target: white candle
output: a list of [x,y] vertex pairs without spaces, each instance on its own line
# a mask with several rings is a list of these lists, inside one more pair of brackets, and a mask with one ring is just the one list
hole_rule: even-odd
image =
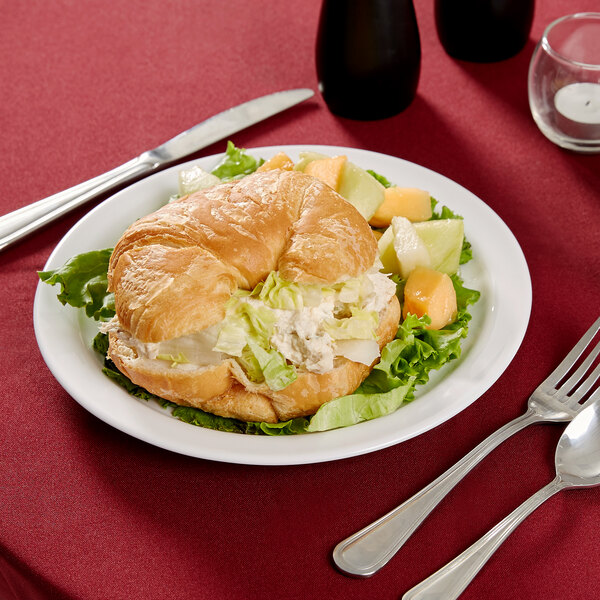
[[572,137],[579,139],[600,139],[600,84],[583,82],[571,84],[560,89],[554,96],[554,100],[558,125],[563,132]]

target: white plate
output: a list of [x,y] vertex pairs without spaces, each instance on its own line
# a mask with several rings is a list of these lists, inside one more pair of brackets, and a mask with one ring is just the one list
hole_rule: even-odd
[[[531,309],[531,283],[525,259],[517,241],[505,224],[485,203],[456,183],[428,169],[397,158],[368,151],[330,146],[284,146],[250,149],[253,156],[267,158],[282,150],[296,160],[300,151],[313,150],[329,155],[344,154],[354,163],[382,174],[396,184],[427,189],[439,202],[464,216],[465,233],[472,246],[474,258],[461,272],[467,286],[481,291],[481,299],[471,310],[473,317],[461,358],[432,375],[430,382],[418,392],[417,399],[391,415],[343,429],[304,435],[275,437],[244,435],[203,429],[177,420],[156,404],[132,397],[101,373],[101,358],[89,346],[96,331],[96,325],[79,310],[61,305],[56,298],[58,287],[39,283],[34,305],[34,326],[40,350],[51,372],[73,398],[96,417],[122,431],[156,446],[186,455],[225,462],[264,465],[290,465],[335,460],[379,450],[421,434],[454,416],[480,397],[500,376],[514,356],[525,334]],[[77,253],[113,246],[127,226],[139,217],[159,208],[177,188],[179,165],[137,182],[99,205],[76,224],[57,246],[47,262],[46,270],[58,268]],[[210,170],[222,156],[217,155],[190,162]]]

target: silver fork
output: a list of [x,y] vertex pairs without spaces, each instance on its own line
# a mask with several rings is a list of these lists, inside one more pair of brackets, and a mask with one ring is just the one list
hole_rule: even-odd
[[600,329],[600,317],[592,326],[552,373],[539,385],[530,397],[525,413],[497,430],[458,462],[435,480],[402,504],[376,521],[339,543],[333,551],[334,562],[345,573],[353,576],[366,577],[373,575],[391,559],[423,521],[462,478],[496,447],[515,433],[532,424],[542,422],[568,422],[585,406],[598,396],[599,389],[582,404],[584,397],[600,377],[600,364],[582,381],[587,372],[600,352],[600,341],[574,371],[576,363]]

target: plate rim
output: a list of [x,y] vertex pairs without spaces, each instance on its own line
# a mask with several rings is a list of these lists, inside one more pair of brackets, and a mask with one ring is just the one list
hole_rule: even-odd
[[[362,162],[389,163],[417,173],[462,196],[480,218],[487,219],[495,225],[495,233],[508,242],[513,269],[517,266],[520,300],[517,311],[511,314],[517,332],[499,348],[491,367],[487,367],[484,379],[450,410],[443,410],[437,417],[414,423],[408,434],[394,435],[390,420],[413,406],[433,391],[427,391],[421,398],[390,415],[342,429],[295,436],[253,436],[209,430],[184,423],[156,410],[149,410],[145,401],[134,398],[119,388],[114,390],[115,396],[124,397],[136,404],[122,408],[124,420],[115,414],[108,414],[90,399],[81,397],[81,384],[72,377],[72,370],[62,364],[57,355],[69,354],[74,349],[62,347],[59,338],[58,349],[44,318],[46,308],[63,316],[57,330],[65,331],[65,322],[81,321],[81,310],[61,306],[56,299],[56,291],[45,283],[38,282],[34,300],[33,315],[35,335],[42,356],[53,375],[70,396],[85,409],[106,423],[127,434],[158,447],[188,456],[222,462],[270,466],[308,464],[342,459],[374,452],[420,435],[457,415],[474,402],[493,385],[507,368],[521,345],[528,326],[532,303],[531,277],[525,257],[517,239],[505,223],[486,203],[460,184],[440,173],[401,158],[369,150],[339,146],[310,144],[297,144],[247,148],[250,155],[267,158],[280,151],[296,156],[300,151],[314,151],[332,155],[344,153],[363,168],[374,168]],[[48,258],[44,270],[61,266],[66,259],[60,257],[73,244],[77,245],[77,235],[104,212],[124,199],[169,178],[176,180],[176,174],[182,169],[195,164],[214,164],[223,156],[222,152],[181,163],[160,171],[134,183],[104,200],[82,217],[62,238]],[[498,283],[493,275],[490,282],[494,295],[484,301],[497,300],[488,309],[483,323],[492,339],[497,339],[500,328],[497,318],[491,322],[488,313],[506,309],[502,302],[497,306]],[[127,416],[139,417],[141,407],[148,413],[142,426],[127,422]],[[442,378],[453,377],[464,361],[464,355],[452,364],[452,373]],[[439,197],[439,202],[460,213],[457,207]],[[349,446],[345,441],[348,430],[356,440]],[[465,218],[465,231],[473,230],[473,223]],[[81,329],[75,334],[80,344],[84,344]],[[372,439],[371,430],[383,434],[379,439]],[[310,449],[303,448],[303,440],[311,439]],[[480,331],[475,340],[467,338],[467,342],[476,347]],[[158,416],[171,425],[161,428]],[[50,296],[54,300],[50,306],[45,306]],[[98,368],[98,373],[109,383],[107,379]],[[411,187],[421,187],[417,181]],[[223,436],[231,438],[225,444]],[[83,361],[84,368],[91,365]],[[101,389],[108,388],[98,382]],[[383,172],[390,179],[389,172]]]

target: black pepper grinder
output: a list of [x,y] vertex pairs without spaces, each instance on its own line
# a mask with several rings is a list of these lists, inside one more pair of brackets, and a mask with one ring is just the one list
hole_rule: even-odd
[[372,120],[393,116],[407,108],[415,97],[420,71],[421,53],[419,32],[412,0],[323,0],[321,9],[316,46],[316,64],[320,91],[331,112],[339,116],[360,120]]
[[474,62],[492,62],[507,59],[517,54],[526,44],[532,24],[535,0],[435,0],[435,21],[440,42],[448,54],[454,58]]

